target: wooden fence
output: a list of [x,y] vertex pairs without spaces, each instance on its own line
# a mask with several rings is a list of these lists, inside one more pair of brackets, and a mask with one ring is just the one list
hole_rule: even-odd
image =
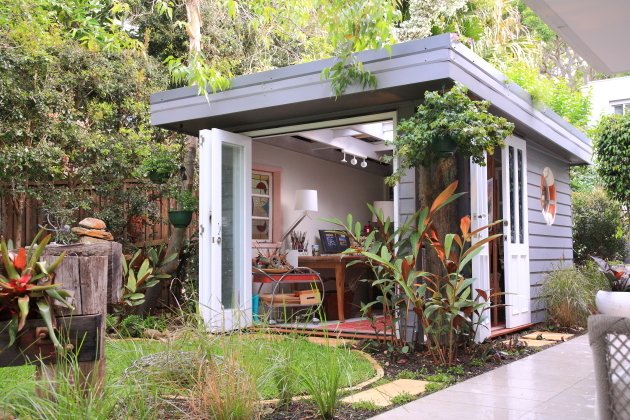
[[[171,234],[173,229],[168,220],[168,210],[175,207],[176,203],[174,199],[164,197],[156,199],[157,191],[149,191],[147,193],[147,203],[156,203],[158,210],[158,218],[154,221],[143,220],[139,226],[131,220],[127,219],[127,227],[123,232],[121,237],[115,237],[116,241],[141,247],[166,243]],[[23,226],[22,244],[29,244],[41,226],[46,224],[46,218],[41,203],[34,199],[28,199],[22,217]],[[17,235],[16,228],[18,220],[10,196],[4,191],[0,198],[0,234],[6,238],[15,240]],[[76,226],[82,218],[94,216],[97,211],[104,208],[108,205],[107,199],[97,194],[91,189],[87,188],[82,191],[87,192],[90,199],[94,204],[90,211],[78,210],[72,226]],[[189,235],[193,235],[197,228],[196,214],[188,230]],[[51,183],[51,189],[69,188],[67,184],[63,182]],[[124,183],[125,189],[138,185],[139,181],[129,180]],[[140,228],[135,230],[133,225]]]

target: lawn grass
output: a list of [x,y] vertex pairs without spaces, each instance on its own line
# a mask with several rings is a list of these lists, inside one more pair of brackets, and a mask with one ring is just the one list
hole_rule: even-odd
[[[356,353],[342,348],[331,348],[311,343],[301,337],[271,337],[254,334],[235,334],[210,338],[189,337],[185,336],[171,342],[164,342],[152,340],[106,340],[106,381],[110,384],[117,382],[129,366],[141,356],[169,350],[186,351],[202,351],[212,355],[222,356],[227,353],[236,354],[243,365],[245,371],[257,380],[257,386],[262,399],[275,398],[279,395],[275,384],[267,373],[276,355],[289,349],[292,355],[291,366],[297,371],[326,369],[324,360],[332,361],[341,365],[344,370],[341,381],[342,387],[354,385],[373,376],[374,370],[370,362]],[[19,366],[21,367],[0,368],[0,395],[5,395],[10,391],[20,386],[32,386],[35,370],[35,366]],[[297,392],[302,393],[307,390],[302,386],[298,386]]]

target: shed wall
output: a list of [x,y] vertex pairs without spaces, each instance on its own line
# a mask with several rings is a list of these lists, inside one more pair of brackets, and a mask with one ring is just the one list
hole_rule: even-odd
[[[544,303],[541,297],[541,287],[548,272],[561,265],[571,265],[573,256],[572,245],[571,195],[569,181],[569,165],[562,161],[537,148],[529,147],[527,151],[528,161],[528,200],[530,263],[530,274],[532,307],[532,323],[544,321],[546,316]],[[557,213],[553,226],[548,226],[544,221],[541,210],[540,197],[540,180],[544,167],[549,167],[554,173],[557,192]]]

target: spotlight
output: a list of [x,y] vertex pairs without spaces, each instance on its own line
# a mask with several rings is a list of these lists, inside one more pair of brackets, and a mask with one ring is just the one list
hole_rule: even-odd
[[365,158],[364,158],[360,165],[362,168],[366,168],[367,167],[367,163]]
[[347,163],[345,150],[343,153],[343,157],[341,161],[343,163]]
[[352,165],[356,165],[358,161],[357,162],[356,156],[353,156],[353,157],[350,162]]

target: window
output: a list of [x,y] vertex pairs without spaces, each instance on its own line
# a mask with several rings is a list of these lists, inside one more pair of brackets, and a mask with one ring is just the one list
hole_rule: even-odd
[[258,241],[272,241],[273,229],[273,180],[273,173],[261,171],[252,171],[252,239]]
[[614,114],[622,115],[630,113],[630,101],[617,101],[609,103],[611,106]]

